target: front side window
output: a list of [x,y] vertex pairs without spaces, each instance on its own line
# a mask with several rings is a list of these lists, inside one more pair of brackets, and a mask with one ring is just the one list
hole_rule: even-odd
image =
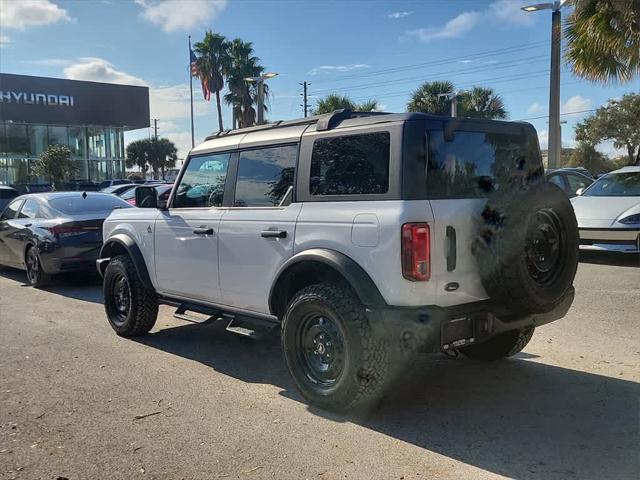
[[10,220],[15,218],[22,202],[22,199],[18,199],[7,206],[4,211],[0,217],[0,221],[6,220]]
[[314,141],[311,161],[310,184],[310,194],[315,195],[347,195],[382,194],[387,193],[389,186],[390,135],[387,131],[375,133],[324,138]]
[[531,179],[539,177],[542,173],[536,139],[529,136],[506,133],[456,131],[452,140],[446,142],[442,129],[429,132],[428,139],[427,183],[429,197],[433,199],[452,198],[483,198],[498,188],[501,183],[507,184],[515,176]]
[[231,153],[191,157],[177,188],[173,203],[171,208],[195,208],[218,207],[222,206],[226,178]]
[[38,213],[39,207],[38,203],[34,200],[30,199],[27,199],[24,204],[19,214],[18,218],[26,218],[33,219],[38,217]]
[[581,188],[585,188],[592,183],[589,179],[580,175],[567,174],[566,178],[569,185],[570,192],[575,192]]
[[297,155],[297,145],[291,145],[244,151],[240,153],[234,207],[271,207],[279,205],[293,184],[295,167]]

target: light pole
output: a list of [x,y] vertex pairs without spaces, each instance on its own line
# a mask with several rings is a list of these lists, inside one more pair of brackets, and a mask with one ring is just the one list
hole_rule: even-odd
[[446,98],[446,99],[451,101],[451,117],[457,117],[457,100],[458,94],[461,92],[451,92],[453,93],[448,93],[438,94],[438,98]]
[[560,10],[567,0],[559,0],[549,3],[543,3],[526,6],[521,8],[526,12],[532,12],[549,9],[552,10],[552,24],[551,47],[550,72],[549,120],[548,168],[558,168],[560,163],[561,153],[560,103],[560,61],[561,39],[561,14]]
[[257,87],[257,124],[260,125],[264,123],[264,84],[265,80],[278,76],[278,73],[273,72],[269,72],[261,75],[257,77],[246,77],[244,80],[248,82],[256,83]]

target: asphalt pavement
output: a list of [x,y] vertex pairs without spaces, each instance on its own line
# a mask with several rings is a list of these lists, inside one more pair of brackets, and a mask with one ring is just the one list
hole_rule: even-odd
[[117,338],[105,319],[100,285],[71,277],[44,291],[24,286],[23,272],[0,269],[0,479],[320,479],[605,479],[620,480],[640,478],[640,262],[583,256],[575,283],[576,301],[566,318],[538,329],[528,347],[513,359],[489,364],[428,354],[417,358],[378,409],[361,417],[335,415],[307,406],[293,386],[282,359],[277,335],[257,343],[226,332],[223,325],[191,325],[175,320],[166,306],[151,334],[136,340]]

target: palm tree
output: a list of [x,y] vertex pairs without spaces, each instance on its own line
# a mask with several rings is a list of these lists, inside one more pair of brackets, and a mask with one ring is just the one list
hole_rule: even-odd
[[222,131],[223,127],[220,93],[224,86],[223,66],[228,63],[228,45],[225,37],[209,30],[202,41],[195,43],[194,50],[198,57],[196,61],[197,76],[199,77],[203,86],[203,91],[205,95],[205,99],[210,100],[210,92],[215,92],[218,116],[219,130]]
[[615,81],[622,83],[627,82],[640,74],[640,2],[628,0],[570,0],[574,7],[567,20],[564,31],[567,41],[566,59],[576,75],[595,82],[604,83]]
[[337,94],[330,94],[325,97],[318,100],[316,108],[314,110],[314,114],[318,115],[332,112],[336,110],[347,109],[360,112],[368,112],[377,111],[378,107],[378,101],[371,99],[361,104],[358,104],[346,96]]
[[[224,98],[226,103],[232,106],[234,123],[233,127],[241,128],[255,125],[256,111],[253,106],[256,101],[257,90],[255,84],[249,83],[244,78],[261,76],[265,69],[259,64],[260,59],[254,55],[253,47],[251,42],[245,42],[240,39],[235,39],[228,44],[227,62],[223,67],[223,72],[226,77],[229,91]],[[265,95],[268,95],[268,88],[265,84]]]
[[503,119],[507,117],[507,113],[502,98],[498,95],[491,88],[479,87],[477,86],[470,90],[462,92],[458,96],[458,114],[462,117],[497,119]]
[[421,85],[417,90],[412,93],[411,98],[407,106],[408,112],[422,112],[437,115],[446,116],[450,114],[450,102],[447,98],[438,96],[441,94],[450,94],[454,92],[454,86],[452,82],[448,81],[435,81],[433,82],[427,82]]

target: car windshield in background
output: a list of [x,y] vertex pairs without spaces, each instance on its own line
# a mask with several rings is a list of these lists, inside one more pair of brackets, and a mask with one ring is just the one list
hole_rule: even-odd
[[595,182],[584,192],[584,196],[640,196],[640,172],[621,172],[608,175],[599,179]]
[[85,199],[81,195],[73,196],[66,196],[49,199],[50,206],[62,213],[70,215],[109,211],[118,208],[129,208],[130,206],[118,197],[107,195],[94,196],[88,195]]

